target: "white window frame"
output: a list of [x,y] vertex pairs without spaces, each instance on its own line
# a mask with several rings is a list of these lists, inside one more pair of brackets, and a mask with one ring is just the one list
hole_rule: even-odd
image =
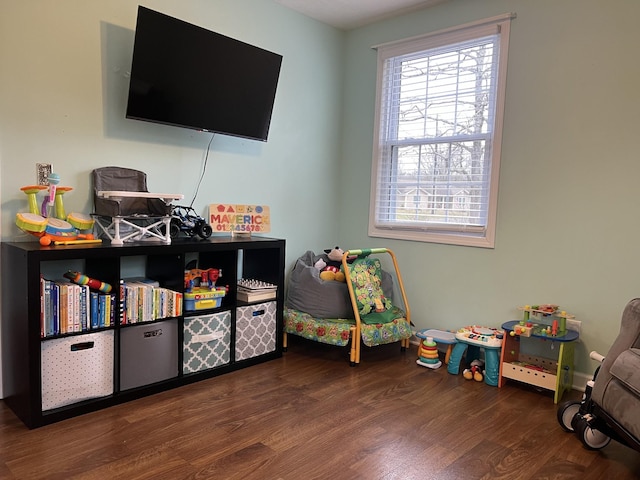
[[[498,190],[507,66],[510,20],[516,16],[510,13],[499,16],[407,39],[375,46],[378,52],[378,63],[374,139],[368,236],[387,238],[489,248],[494,248],[497,212]],[[388,179],[395,173],[391,156],[391,148],[387,148],[388,140],[384,138],[388,129],[384,127],[391,122],[398,123],[392,112],[385,114],[385,99],[384,68],[388,59],[482,38],[490,35],[497,35],[497,71],[494,77],[495,85],[495,102],[490,108],[493,112],[493,122],[490,127],[488,164],[490,169],[486,195],[486,208],[484,225],[470,225],[462,223],[438,223],[397,221],[391,218],[393,211],[390,207],[379,208],[380,203],[378,199],[382,185],[394,185],[393,180]]]

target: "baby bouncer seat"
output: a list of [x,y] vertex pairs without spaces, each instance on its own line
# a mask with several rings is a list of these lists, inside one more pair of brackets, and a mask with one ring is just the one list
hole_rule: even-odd
[[[297,278],[294,285],[290,280],[287,304],[284,313],[284,347],[287,348],[287,335],[292,334],[311,340],[338,346],[350,346],[350,366],[360,364],[361,344],[369,347],[398,342],[403,352],[409,345],[409,340],[412,334],[409,305],[395,255],[391,250],[383,248],[361,250],[346,250],[342,258],[342,266],[347,284],[331,281],[326,282],[318,278],[318,271],[313,267],[314,259],[311,251],[297,261],[292,277]],[[391,275],[382,269],[380,259],[375,254],[389,254],[392,259],[403,305],[394,304],[391,299],[392,285]],[[339,306],[338,310],[318,307],[319,297]],[[339,311],[338,315],[320,313],[328,310]],[[349,310],[348,315],[343,309],[343,304]],[[344,286],[344,294],[339,292]]]
[[586,448],[592,450],[603,448],[613,439],[640,452],[640,298],[629,301],[623,312],[619,333],[605,358],[593,351],[590,358],[601,362],[595,373],[594,378],[587,383],[582,401],[569,401],[560,405],[557,413],[559,422],[564,430],[575,433]]
[[[349,250],[344,252],[342,260],[343,267],[356,321],[355,338],[353,342],[355,349],[351,362],[356,364],[360,362],[361,338],[366,345],[371,346],[400,341],[402,352],[408,348],[411,335],[411,329],[410,310],[395,254],[388,248],[374,248],[373,249]],[[382,266],[379,258],[372,256],[377,254],[389,254],[392,260],[403,302],[405,308],[401,308],[385,296],[381,286],[382,280]],[[387,338],[382,335],[380,325],[391,325],[393,334]],[[350,256],[357,256],[351,264],[347,261]]]
[[95,169],[92,173],[92,177],[94,193],[94,218],[100,235],[105,236],[111,241],[112,245],[122,245],[124,241],[148,238],[156,238],[170,244],[171,201],[184,198],[182,194],[149,193],[147,187],[147,174],[138,170],[127,168],[110,166]]

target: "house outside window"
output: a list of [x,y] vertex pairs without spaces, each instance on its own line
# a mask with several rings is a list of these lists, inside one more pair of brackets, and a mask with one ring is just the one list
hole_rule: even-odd
[[378,79],[369,228],[370,236],[494,248],[495,236],[503,110],[510,20],[515,16],[509,14],[422,36],[378,46]]

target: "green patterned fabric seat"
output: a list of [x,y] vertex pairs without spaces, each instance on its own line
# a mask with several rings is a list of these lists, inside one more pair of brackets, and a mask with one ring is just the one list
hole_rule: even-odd
[[[356,323],[355,319],[324,319],[314,317],[304,312],[285,307],[284,312],[284,329],[286,333],[297,335],[310,340],[337,346],[347,346],[350,340],[351,329]],[[411,327],[405,319],[400,319],[383,324],[361,325],[361,335],[363,343],[369,347],[383,344],[396,342],[411,336]],[[396,308],[396,311],[400,317],[404,312]]]

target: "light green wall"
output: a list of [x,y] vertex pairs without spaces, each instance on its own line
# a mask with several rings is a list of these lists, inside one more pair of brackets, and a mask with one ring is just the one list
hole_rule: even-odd
[[[640,165],[634,140],[640,128],[638,85],[640,70],[638,59],[640,2],[583,0],[453,0],[439,6],[349,32],[346,45],[346,70],[343,157],[341,235],[351,245],[386,245],[398,255],[416,326],[452,329],[469,324],[497,326],[520,315],[516,306],[535,303],[557,303],[582,321],[582,340],[577,350],[577,371],[592,374],[594,366],[587,356],[592,349],[605,354],[618,332],[621,312],[628,300],[638,296],[638,239],[640,235],[638,188]],[[496,243],[495,250],[368,238],[367,229],[375,88],[376,55],[371,46],[509,12],[518,14],[511,28]]]
[[[204,152],[212,134],[124,119],[138,0],[1,0],[0,7],[0,151],[2,191],[2,240],[32,240],[14,226],[15,213],[27,210],[26,198],[19,188],[34,182],[36,162],[52,163],[63,183],[75,189],[65,196],[66,211],[91,212],[90,173],[96,167],[115,165],[146,171],[150,191],[184,193],[186,205],[191,202],[203,164]],[[290,259],[309,248],[318,249],[334,242],[336,228],[333,217],[337,187],[327,176],[339,162],[343,33],[285,8],[270,0],[147,0],[144,6],[284,55],[268,143],[216,135],[213,141],[206,174],[194,206],[205,217],[210,203],[269,204],[272,215],[271,236],[287,239]]]

